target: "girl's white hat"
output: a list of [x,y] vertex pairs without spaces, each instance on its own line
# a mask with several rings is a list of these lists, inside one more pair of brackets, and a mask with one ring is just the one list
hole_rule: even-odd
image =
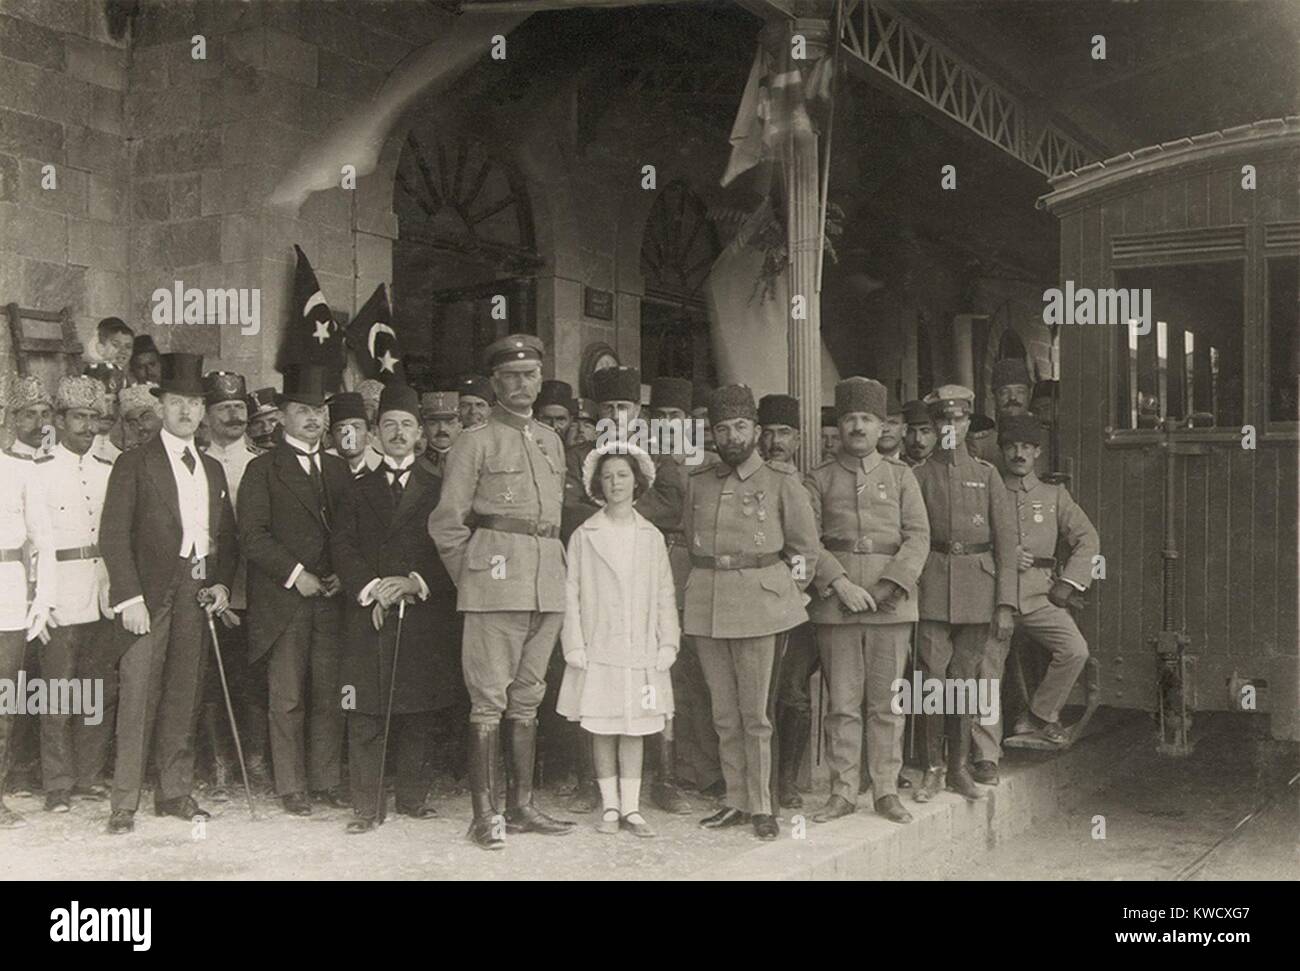
[[635,459],[647,481],[647,488],[653,484],[655,477],[655,468],[652,458],[644,450],[629,442],[614,440],[595,448],[585,458],[583,464],[583,485],[588,496],[599,505],[605,505],[605,501],[592,494],[593,480],[597,464],[603,456],[610,454],[627,455]]

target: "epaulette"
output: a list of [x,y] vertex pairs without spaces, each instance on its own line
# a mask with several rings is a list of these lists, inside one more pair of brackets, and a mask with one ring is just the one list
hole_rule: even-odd
[[775,459],[769,459],[764,463],[770,468],[781,473],[794,475],[798,474],[798,470],[793,464],[783,461]]
[[54,457],[51,453],[46,455],[33,457],[32,461],[37,464],[41,464],[47,462],[52,461]]
[[265,450],[259,448],[251,443],[246,441],[246,448],[248,452],[254,456],[264,454]]
[[691,476],[699,475],[706,471],[712,471],[717,463],[709,464],[700,463],[698,466],[691,468],[688,474]]
[[97,460],[111,467],[114,464],[114,460],[106,458],[98,454],[92,453],[92,457]]
[[991,462],[973,454],[972,457],[976,463],[983,465],[991,469],[996,473],[998,471],[996,466]]

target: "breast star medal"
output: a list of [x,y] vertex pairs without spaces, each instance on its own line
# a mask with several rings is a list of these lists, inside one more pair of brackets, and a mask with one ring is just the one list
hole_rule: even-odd
[[515,502],[515,495],[512,490],[508,488],[508,489],[498,495],[501,501],[508,504]]
[[984,515],[981,513],[975,513],[972,517],[973,525],[978,526],[984,525],[985,519]]

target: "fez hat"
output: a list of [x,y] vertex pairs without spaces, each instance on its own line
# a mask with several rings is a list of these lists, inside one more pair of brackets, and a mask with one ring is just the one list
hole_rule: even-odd
[[1023,358],[1017,358],[999,359],[993,363],[992,377],[992,386],[995,390],[1008,385],[1019,384],[1031,387],[1032,383],[1028,369]]
[[821,427],[826,428],[838,428],[836,410],[833,405],[827,405],[821,407]]
[[884,385],[874,379],[858,376],[853,376],[840,381],[835,385],[835,408],[837,419],[851,413],[864,412],[874,415],[883,420],[886,416],[887,408],[887,391]]
[[432,391],[421,394],[420,399],[421,419],[449,418],[458,416],[459,394],[454,391]]
[[489,345],[485,352],[485,368],[490,371],[502,366],[513,364],[535,365],[541,363],[544,347],[542,341],[534,335],[526,334],[512,334],[501,338]]
[[998,444],[1003,445],[1013,442],[1023,442],[1039,446],[1043,444],[1043,429],[1039,420],[1031,415],[1007,415],[1000,420],[998,428]]
[[979,434],[994,429],[998,424],[991,418],[985,415],[979,413],[971,415],[969,434]]
[[757,421],[757,410],[752,391],[747,385],[736,384],[723,386],[713,392],[709,402],[709,420],[711,425],[738,418],[744,418]]
[[765,426],[770,425],[785,425],[799,429],[799,400],[793,396],[782,394],[769,394],[760,399],[758,403],[758,424]]
[[496,400],[489,378],[476,374],[465,374],[456,381],[456,389],[461,397],[474,396],[481,398],[490,404],[494,404]]
[[391,382],[386,384],[380,398],[377,414],[381,416],[387,412],[397,410],[409,413],[418,421],[420,417],[420,406],[419,397],[416,391],[408,385],[400,382]]
[[205,390],[202,374],[203,355],[176,352],[160,355],[161,382],[157,387],[151,388],[151,392],[158,397],[167,392],[196,397],[204,396]]
[[320,365],[310,364],[295,364],[284,368],[284,390],[276,397],[277,405],[281,407],[288,402],[295,402],[321,408],[325,402],[326,392],[326,368]]
[[689,379],[667,376],[662,376],[653,380],[651,388],[650,405],[652,409],[675,408],[689,414],[692,407],[694,389]]
[[929,424],[931,420],[927,407],[922,400],[915,399],[903,404],[903,414],[907,424]]
[[134,337],[131,356],[133,358],[141,354],[150,353],[158,354],[159,352],[152,336],[148,334],[139,334]]
[[225,371],[210,371],[204,376],[205,398],[205,405],[209,407],[228,401],[242,401],[247,403],[247,394],[244,376],[237,373]]
[[598,370],[593,373],[591,379],[592,396],[599,403],[620,400],[625,400],[639,403],[641,398],[641,380],[639,370],[634,367],[621,365]]
[[573,408],[573,391],[571,385],[564,381],[549,379],[542,382],[538,397],[534,404],[535,410],[547,406],[557,405],[563,407],[572,414]]
[[359,392],[349,391],[332,395],[328,400],[330,425],[332,426],[342,421],[353,419],[368,420],[363,400]]

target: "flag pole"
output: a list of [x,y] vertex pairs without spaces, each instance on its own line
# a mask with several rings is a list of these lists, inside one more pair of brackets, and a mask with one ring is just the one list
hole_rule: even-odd
[[843,20],[844,0],[837,0],[836,4],[831,52],[831,75],[825,136],[823,150],[820,195],[819,227],[816,278],[817,293],[821,293],[825,249],[831,150],[833,127],[835,98],[839,72],[838,68]]

